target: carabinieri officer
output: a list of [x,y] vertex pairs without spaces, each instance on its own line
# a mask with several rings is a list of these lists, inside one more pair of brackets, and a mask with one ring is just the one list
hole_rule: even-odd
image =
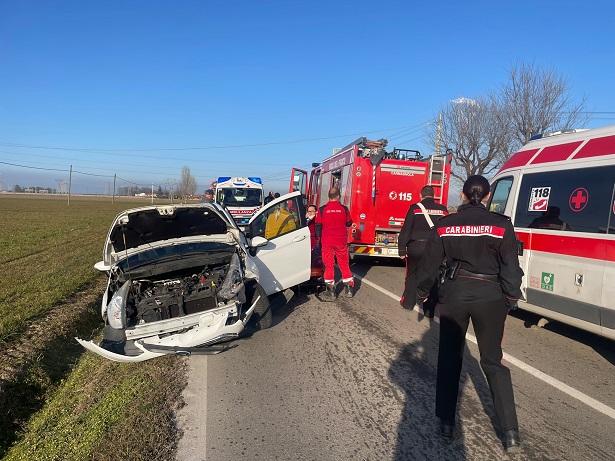
[[[506,216],[487,211],[482,202],[488,200],[490,187],[486,178],[476,175],[468,178],[464,184],[462,196],[468,203],[460,207],[458,212],[439,219],[436,223],[436,229],[428,243],[418,273],[418,299],[426,299],[444,257],[450,269],[448,273],[452,279],[446,279],[439,289],[440,332],[436,392],[436,416],[440,418],[442,436],[450,440],[453,435],[461,369],[467,329],[471,318],[479,349],[481,367],[485,374],[491,391],[505,450],[510,453],[520,450],[520,439],[510,370],[501,363],[503,353],[501,346],[508,309],[514,308],[522,295],[520,288],[523,272],[519,265],[516,237],[511,222]],[[458,264],[458,272],[451,270]]]

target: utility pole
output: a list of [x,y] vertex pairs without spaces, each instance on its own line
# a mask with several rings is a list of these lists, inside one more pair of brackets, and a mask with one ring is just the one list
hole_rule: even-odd
[[71,184],[72,186],[72,163],[70,166],[69,180],[68,191],[68,206],[70,206]]
[[438,122],[437,131],[436,153],[437,156],[440,155],[441,132],[442,114],[442,113],[440,113]]

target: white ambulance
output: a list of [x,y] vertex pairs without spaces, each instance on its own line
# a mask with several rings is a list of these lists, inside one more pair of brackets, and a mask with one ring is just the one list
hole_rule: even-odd
[[219,177],[216,184],[215,189],[214,201],[225,206],[232,216],[239,227],[243,230],[254,213],[263,206],[264,202],[263,186],[260,178],[254,177]]
[[519,242],[520,264],[525,274],[522,287],[527,302],[520,302],[518,307],[547,317],[615,340],[615,125],[604,128],[551,133],[531,141],[507,161],[493,179],[489,209],[511,217]]

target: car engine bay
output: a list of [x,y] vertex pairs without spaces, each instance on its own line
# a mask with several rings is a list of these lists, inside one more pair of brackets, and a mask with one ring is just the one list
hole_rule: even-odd
[[227,273],[228,265],[212,267],[207,266],[197,273],[190,270],[185,274],[174,274],[174,277],[159,280],[147,279],[140,279],[132,282],[129,299],[127,305],[127,317],[137,324],[153,322],[192,314],[215,308],[218,304],[216,295],[218,287],[221,287]]

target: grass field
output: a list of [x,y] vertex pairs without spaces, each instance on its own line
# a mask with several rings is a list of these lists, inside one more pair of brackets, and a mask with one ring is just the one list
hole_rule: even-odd
[[66,196],[23,196],[2,194],[0,198],[0,211],[2,218],[0,229],[0,280],[6,281],[0,287],[0,341],[7,336],[22,331],[26,321],[47,312],[50,307],[62,299],[89,284],[101,275],[92,266],[102,258],[103,243],[112,220],[120,211],[137,206],[149,205],[149,201],[129,201],[116,199],[113,204],[110,197],[72,198],[68,207]]
[[93,269],[93,265],[102,258],[103,243],[113,218],[124,209],[151,204],[149,200],[109,198],[73,197],[68,205],[66,196],[35,196],[0,194],[0,201],[0,305],[0,410],[5,417],[0,422],[0,458],[10,460],[169,459],[175,448],[176,431],[172,423],[172,415],[185,383],[182,359],[167,357],[140,364],[116,364],[84,351],[74,340],[75,335],[89,338],[96,335],[102,327],[100,304],[106,276]]

